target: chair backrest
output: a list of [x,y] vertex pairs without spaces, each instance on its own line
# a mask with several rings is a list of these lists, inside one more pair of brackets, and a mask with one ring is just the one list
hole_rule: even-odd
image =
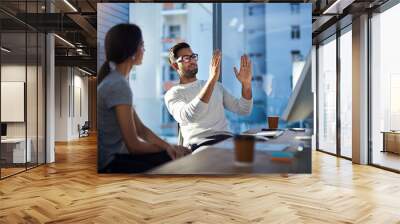
[[179,124],[179,122],[177,126],[178,130],[178,145],[183,145],[183,137],[181,131],[181,129]]
[[89,121],[85,121],[84,126],[83,124],[82,128],[89,129],[90,127],[89,123],[90,125]]

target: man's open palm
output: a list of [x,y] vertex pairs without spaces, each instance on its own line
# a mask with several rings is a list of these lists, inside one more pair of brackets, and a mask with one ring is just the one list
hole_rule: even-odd
[[247,55],[243,55],[242,57],[241,55],[241,60],[239,72],[235,66],[234,68],[234,72],[237,78],[241,83],[245,85],[245,84],[249,85],[251,84],[252,76],[252,65],[250,60],[248,56]]

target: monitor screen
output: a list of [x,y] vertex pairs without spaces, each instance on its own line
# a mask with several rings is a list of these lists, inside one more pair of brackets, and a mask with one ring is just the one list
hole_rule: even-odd
[[292,122],[304,120],[313,114],[314,104],[314,96],[312,90],[312,76],[311,71],[312,73],[311,62],[311,55],[306,60],[305,64],[299,77],[292,94],[291,95],[287,106],[282,117],[284,120]]
[[7,136],[7,124],[5,123],[1,123],[1,136]]

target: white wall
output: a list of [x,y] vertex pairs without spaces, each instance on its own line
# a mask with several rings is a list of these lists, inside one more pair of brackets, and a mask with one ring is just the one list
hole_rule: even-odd
[[[35,68],[29,65],[26,69],[25,65],[11,64],[13,65],[2,65],[1,68],[1,81],[5,81],[5,82],[9,81],[26,82],[25,78],[26,74],[26,70],[27,68],[28,74]],[[25,137],[25,122],[7,122],[7,136],[10,137]],[[33,96],[37,97],[36,96],[36,91],[33,93],[27,93],[28,97]],[[1,110],[7,110],[7,108],[1,108]],[[28,120],[30,120],[29,117]]]
[[[55,98],[55,141],[67,141],[79,138],[78,137],[78,124],[83,125],[85,121],[88,121],[88,78],[85,76],[77,69],[69,67],[56,67]],[[82,113],[80,113],[79,106],[80,104],[82,108]]]
[[[86,76],[84,77],[80,75],[83,73],[80,73],[76,74],[77,70],[75,70],[74,81],[74,87],[75,85],[74,92],[74,102],[75,106],[74,107],[75,113],[73,113],[72,126],[71,134],[74,138],[79,137],[78,128],[77,130],[78,123],[81,127],[85,122],[86,121],[88,121],[88,104],[89,106],[88,99],[88,77]],[[80,93],[77,92],[80,91]]]
[[[25,65],[22,65],[15,64],[11,65],[2,65],[1,68],[1,81],[4,82],[22,82],[26,83],[25,77],[26,73],[26,69]],[[25,122],[12,122],[8,123],[7,121],[7,133],[8,137],[25,137]],[[28,71],[33,69],[31,68],[33,67],[27,67]],[[1,111],[9,109],[7,108],[1,108]]]
[[[25,69],[26,69],[25,65],[21,65],[15,64],[13,65],[2,65],[1,68],[1,75],[2,81],[18,81],[25,82],[25,76],[26,72]],[[28,66],[28,70],[32,69],[33,68]]]
[[68,141],[68,129],[67,118],[69,117],[68,106],[69,108],[68,102],[69,98],[68,93],[69,80],[68,71],[68,67],[56,67],[55,70],[55,127],[55,141]]
[[[3,64],[1,67],[2,82],[24,82],[26,85],[26,107],[24,102],[20,112],[27,115],[26,120],[21,122],[6,122],[7,126],[7,137],[12,138],[25,138],[25,134],[29,140],[30,144],[32,159],[36,163],[37,153],[39,153],[39,163],[44,163],[44,123],[45,125],[44,116],[44,96],[43,81],[44,75],[40,66],[39,67],[22,64]],[[13,111],[7,111],[12,109],[8,107],[2,107],[1,110],[8,113],[13,113]],[[24,90],[20,90],[22,95],[24,94]],[[2,98],[7,96],[2,95]]]

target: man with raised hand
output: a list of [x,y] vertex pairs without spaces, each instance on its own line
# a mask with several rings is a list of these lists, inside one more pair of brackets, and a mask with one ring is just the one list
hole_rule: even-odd
[[240,100],[234,97],[218,82],[220,75],[221,53],[218,49],[213,54],[209,70],[209,76],[208,80],[198,80],[196,76],[198,69],[197,65],[198,55],[194,53],[187,43],[178,43],[170,49],[169,56],[170,65],[178,72],[180,81],[179,84],[173,87],[166,93],[164,98],[167,109],[179,124],[184,141],[183,145],[188,147],[194,150],[203,145],[216,143],[232,136],[228,128],[228,123],[224,112],[224,108],[228,110],[241,115],[247,115],[251,113],[253,104],[251,83],[252,77],[252,66],[249,57],[246,55],[241,56],[240,67],[238,71],[234,66],[234,73],[242,86],[242,94]]

